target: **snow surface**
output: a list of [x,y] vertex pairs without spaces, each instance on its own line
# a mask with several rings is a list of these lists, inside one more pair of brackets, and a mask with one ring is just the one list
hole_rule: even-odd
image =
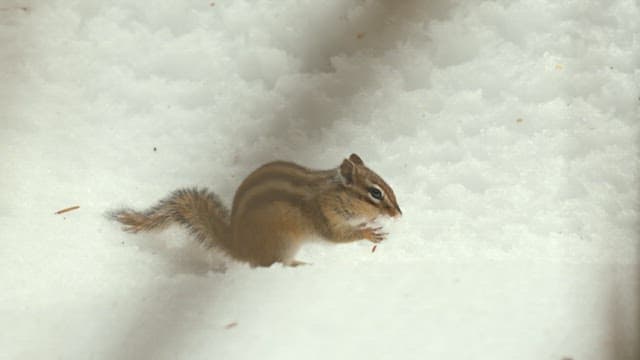
[[[640,359],[639,256],[640,12],[635,1],[432,1],[350,0],[316,1],[168,0],[147,2],[116,0],[0,0],[0,187],[0,267],[0,359]],[[180,229],[145,235],[127,235],[102,215],[119,206],[147,207],[175,188],[192,185],[208,186],[229,203],[240,180],[259,164],[279,158],[318,168],[332,168],[354,151],[394,187],[405,216],[390,225],[391,236],[373,254],[369,242],[333,246],[314,242],[298,255],[312,266],[253,269],[197,248]],[[53,211],[77,204],[80,209],[56,216]]]

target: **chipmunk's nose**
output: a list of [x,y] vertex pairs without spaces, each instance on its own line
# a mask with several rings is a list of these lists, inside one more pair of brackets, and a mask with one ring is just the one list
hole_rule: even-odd
[[402,216],[402,212],[398,205],[396,203],[395,208],[396,211],[397,209],[397,212],[394,216],[394,217],[398,217]]

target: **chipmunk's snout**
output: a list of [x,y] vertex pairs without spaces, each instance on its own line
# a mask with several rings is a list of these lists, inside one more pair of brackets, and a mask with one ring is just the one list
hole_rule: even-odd
[[387,207],[388,211],[390,217],[397,218],[402,216],[402,212],[398,205],[396,204],[391,205],[393,206]]
[[395,206],[395,207],[397,211],[397,214],[393,217],[398,217],[402,216],[402,212],[398,205]]

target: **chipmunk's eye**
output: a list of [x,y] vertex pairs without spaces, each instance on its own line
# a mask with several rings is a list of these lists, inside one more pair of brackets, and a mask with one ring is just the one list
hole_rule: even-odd
[[381,190],[379,188],[375,187],[371,187],[368,189],[369,193],[369,194],[373,199],[378,200],[378,201],[383,199],[383,194]]

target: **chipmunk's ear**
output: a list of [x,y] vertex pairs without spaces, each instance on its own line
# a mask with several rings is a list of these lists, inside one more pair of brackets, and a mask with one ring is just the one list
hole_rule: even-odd
[[352,153],[349,158],[349,160],[355,164],[360,165],[364,165],[363,161],[362,160],[357,154],[353,153]]
[[353,184],[356,173],[356,168],[354,163],[350,160],[345,158],[339,168],[339,173],[344,184],[350,185]]

